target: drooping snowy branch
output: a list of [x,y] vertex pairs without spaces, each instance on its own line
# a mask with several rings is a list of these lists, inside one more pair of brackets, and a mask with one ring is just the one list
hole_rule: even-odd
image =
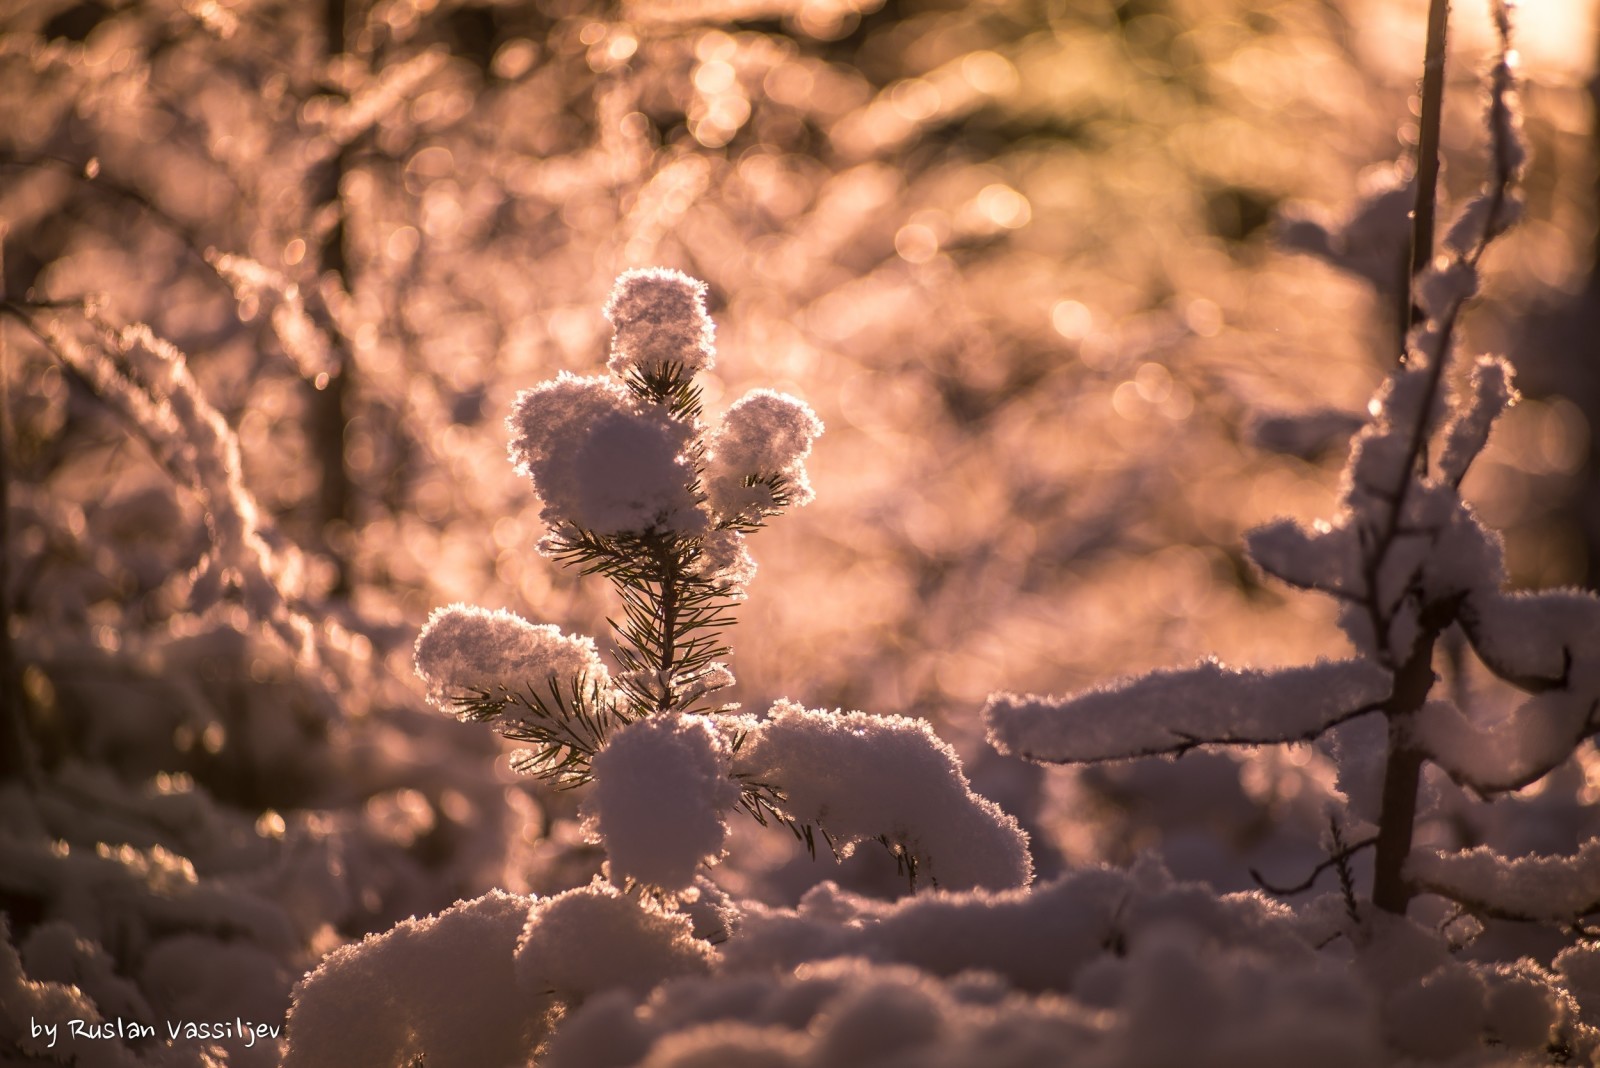
[[953,890],[981,887],[996,889],[1026,885],[1033,875],[1026,836],[1013,817],[972,791],[953,749],[936,736],[928,722],[901,716],[876,716],[858,712],[807,710],[790,702],[778,702],[765,722],[749,722],[734,762],[734,774],[746,783],[765,784],[778,791],[778,807],[796,822],[821,828],[843,855],[861,842],[882,837],[915,861],[937,886]]
[[1085,763],[1164,754],[1180,754],[1201,745],[1265,745],[1313,739],[1340,723],[1379,709],[1390,694],[1390,673],[1368,660],[1337,661],[1266,671],[1229,669],[1213,659],[1192,668],[1158,671],[1065,698],[993,694],[984,710],[991,743],[1001,751],[1048,763]]
[[340,355],[309,310],[298,285],[274,270],[249,257],[207,249],[205,258],[220,278],[230,286],[239,305],[241,318],[250,318],[264,305],[269,307],[269,322],[281,348],[308,382],[326,384],[329,376],[340,373]]
[[115,325],[92,305],[85,305],[82,324],[25,319],[62,362],[85,381],[103,401],[128,420],[172,478],[193,492],[203,505],[210,549],[193,576],[190,605],[198,611],[210,607],[226,584],[236,588],[252,616],[264,623],[303,665],[315,666],[321,658],[312,623],[294,604],[300,564],[292,549],[276,549],[267,538],[271,525],[244,484],[238,437],[217,409],[209,402],[188,368],[184,354],[144,324]]
[[1411,730],[1415,742],[1456,781],[1484,795],[1513,791],[1532,784],[1566,762],[1582,742],[1600,731],[1600,697],[1553,689],[1533,697],[1488,727],[1478,727],[1447,702],[1431,702],[1418,712]]
[[1600,697],[1600,618],[1600,599],[1588,591],[1555,589],[1533,593],[1481,592],[1465,600],[1459,619],[1480,660],[1496,675],[1529,692],[1539,692],[1558,687],[1581,690]]

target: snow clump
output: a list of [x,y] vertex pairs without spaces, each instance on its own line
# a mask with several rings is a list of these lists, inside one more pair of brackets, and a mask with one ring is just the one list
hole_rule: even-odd
[[671,892],[692,886],[701,863],[719,859],[728,828],[722,814],[738,803],[740,790],[728,776],[728,756],[719,735],[705,718],[697,716],[660,716],[625,725],[593,759],[594,788],[586,803],[590,833],[606,846],[613,881],[632,880]]
[[706,525],[692,491],[695,475],[685,453],[694,429],[639,401],[625,386],[603,376],[580,377],[564,371],[555,379],[519,393],[506,423],[511,433],[510,456],[518,471],[530,477],[545,506],[540,516],[553,527],[564,522],[602,535],[658,527],[693,532]]
[[648,268],[629,271],[619,276],[603,312],[614,327],[608,369],[619,378],[625,378],[633,371],[652,376],[674,369],[689,373],[712,368],[715,359],[714,325],[705,309],[705,284],[670,268]]
[[774,505],[774,480],[778,480],[789,505],[800,506],[815,498],[804,467],[814,441],[823,431],[823,424],[803,401],[771,389],[752,390],[731,406],[708,439],[707,492],[714,511],[728,517],[750,514]]
[[814,825],[826,833],[842,857],[849,854],[858,843],[881,836],[927,873],[932,884],[951,890],[1024,887],[1033,876],[1026,835],[1014,817],[972,791],[955,751],[936,736],[928,722],[907,717],[808,709],[780,700],[764,722],[749,721],[733,770],[745,781],[777,784],[784,794],[782,809],[797,822]]
[[609,686],[609,675],[591,638],[566,636],[554,625],[535,625],[508,611],[485,609],[458,603],[434,610],[415,645],[415,670],[427,685],[429,701],[446,710],[479,691],[491,694],[519,693],[530,686],[540,693],[550,685],[564,692],[574,678],[603,691]]

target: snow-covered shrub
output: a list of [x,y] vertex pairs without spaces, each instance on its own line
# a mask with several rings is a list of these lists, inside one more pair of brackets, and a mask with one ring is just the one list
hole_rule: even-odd
[[[1411,284],[1415,310],[1402,359],[1369,405],[1370,419],[1353,439],[1336,515],[1307,528],[1287,519],[1260,527],[1246,538],[1250,558],[1266,573],[1295,587],[1333,597],[1353,656],[1272,670],[1236,670],[1210,659],[1192,668],[1154,671],[1065,697],[996,693],[984,708],[990,739],[1000,751],[1042,762],[1083,765],[1186,753],[1197,748],[1311,743],[1326,746],[1337,766],[1342,803],[1331,815],[1328,857],[1295,892],[1309,889],[1316,876],[1337,868],[1342,892],[1311,906],[1337,920],[1328,935],[1348,938],[1367,977],[1386,999],[1384,1034],[1393,1051],[1431,1061],[1465,1057],[1484,1044],[1535,1051],[1562,1048],[1578,1033],[1571,996],[1551,971],[1528,959],[1497,967],[1453,961],[1436,940],[1403,921],[1413,902],[1465,941],[1493,921],[1537,922],[1586,940],[1599,907],[1592,840],[1565,856],[1512,856],[1486,845],[1452,849],[1428,825],[1455,815],[1449,788],[1489,801],[1541,782],[1574,760],[1600,728],[1600,598],[1583,591],[1506,592],[1502,540],[1477,518],[1460,488],[1499,414],[1517,399],[1506,361],[1481,356],[1448,402],[1459,319],[1478,289],[1484,249],[1514,222],[1520,206],[1515,186],[1524,166],[1507,5],[1494,5],[1501,52],[1490,73],[1487,100],[1489,175],[1481,193],[1464,205]],[[1435,663],[1442,640],[1457,627],[1485,669],[1527,696],[1510,709],[1471,708],[1465,691],[1441,692]],[[1358,891],[1353,875],[1357,857],[1372,849],[1371,888]],[[1417,218],[1432,216],[1432,175],[1418,202]],[[1382,283],[1375,260],[1346,265]],[[1419,223],[1412,239],[1432,250],[1432,232]],[[1381,260],[1395,263],[1404,243],[1392,240]],[[1429,41],[1442,41],[1442,5],[1434,4],[1439,28]],[[1442,91],[1430,65],[1430,94]]]

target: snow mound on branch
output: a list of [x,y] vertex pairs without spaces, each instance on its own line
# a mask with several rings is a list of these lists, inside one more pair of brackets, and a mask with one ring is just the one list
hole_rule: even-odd
[[1592,696],[1559,690],[1536,695],[1492,724],[1482,727],[1470,721],[1450,702],[1430,702],[1418,712],[1411,729],[1417,744],[1456,780],[1486,794],[1518,789],[1540,778],[1565,762],[1583,740],[1595,731]]
[[580,377],[564,371],[556,378],[519,393],[506,423],[511,433],[510,456],[519,473],[529,476],[545,506],[540,517],[553,526],[565,522],[601,535],[663,527],[697,533],[707,525],[691,490],[695,475],[684,454],[694,429],[651,407],[642,408],[626,388],[606,376]]
[[1000,693],[992,696],[983,710],[991,743],[1001,752],[1049,762],[1093,762],[1184,751],[1205,743],[1266,744],[1312,739],[1341,721],[1373,709],[1390,695],[1391,677],[1386,670],[1367,660],[1323,661],[1307,666],[1260,671],[1232,669],[1208,659],[1192,669],[1158,671],[1065,698]]
[[1176,884],[1158,863],[1143,860],[1130,871],[1092,867],[1030,889],[925,893],[889,903],[848,893],[829,881],[811,889],[793,910],[747,904],[739,922],[739,935],[723,949],[729,970],[790,970],[807,960],[837,956],[858,956],[913,965],[934,975],[953,976],[971,969],[999,976],[1014,988],[1030,991],[1082,992],[1082,972],[1113,947],[1127,948],[1147,929],[1177,923],[1202,933],[1206,938],[1291,964],[1308,962],[1316,956],[1298,932],[1289,909],[1254,893],[1218,897],[1197,884]]
[[424,1056],[430,1068],[485,1068],[526,1063],[543,1029],[543,1014],[516,985],[512,956],[532,900],[497,890],[429,917],[404,921],[387,932],[335,950],[297,986],[288,1022],[289,1049],[283,1068],[389,1068]]
[[1470,379],[1470,396],[1451,423],[1447,431],[1445,445],[1440,461],[1441,474],[1449,482],[1458,485],[1472,462],[1487,442],[1494,422],[1504,410],[1520,398],[1512,383],[1514,374],[1505,359],[1483,356],[1476,361]]
[[636,369],[649,375],[672,365],[689,372],[712,368],[715,359],[714,325],[705,308],[706,285],[685,274],[668,268],[649,268],[627,271],[617,279],[603,314],[614,326],[608,369],[621,379]]
[[459,603],[434,610],[415,645],[415,670],[428,687],[428,701],[448,710],[452,703],[482,690],[491,694],[524,692],[530,686],[542,697],[552,683],[565,694],[577,677],[604,690],[610,679],[591,638],[566,636],[553,624],[534,625],[507,610],[492,611]]
[[1554,959],[1553,967],[1577,1001],[1583,1022],[1592,1027],[1600,1025],[1600,944],[1580,943],[1563,949]]
[[670,977],[708,973],[716,960],[716,952],[709,944],[694,937],[689,916],[644,905],[605,883],[596,882],[535,903],[527,914],[523,932],[515,950],[515,974],[525,997],[551,993],[567,998],[588,996],[619,988],[643,994]]
[[1526,688],[1544,688],[1564,683],[1570,688],[1600,691],[1600,624],[1600,597],[1580,589],[1556,589],[1531,593],[1503,593],[1486,591],[1472,595],[1463,607],[1462,622],[1475,651],[1495,673]]
[[1600,839],[1591,839],[1574,855],[1507,858],[1484,846],[1452,853],[1413,853],[1406,866],[1407,875],[1415,884],[1492,915],[1531,920],[1563,925],[1600,909]]
[[1033,877],[1026,836],[1015,819],[993,803],[973,793],[954,750],[936,736],[928,722],[900,716],[876,716],[858,712],[807,710],[788,701],[778,702],[765,722],[748,721],[747,733],[733,765],[737,777],[775,787],[782,793],[781,808],[798,822],[823,829],[844,856],[860,842],[883,836],[918,860],[934,884],[952,890],[1025,886]]
[[721,855],[728,828],[722,814],[739,802],[739,787],[728,777],[728,758],[720,737],[701,716],[660,716],[637,721],[622,728],[593,759],[594,788],[586,804],[589,832],[605,844],[613,880],[631,879],[669,891],[691,887],[700,864],[715,862]]
[[749,391],[730,407],[708,439],[706,490],[713,510],[724,516],[746,514],[774,505],[771,488],[763,484],[745,485],[746,481],[782,477],[790,505],[801,506],[815,498],[804,465],[815,439],[823,433],[823,424],[802,400],[767,388]]

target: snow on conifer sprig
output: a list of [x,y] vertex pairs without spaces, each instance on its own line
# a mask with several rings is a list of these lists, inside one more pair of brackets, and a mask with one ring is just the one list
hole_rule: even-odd
[[[1590,848],[1578,857],[1512,861],[1485,848],[1457,854],[1413,848],[1413,828],[1429,814],[1421,788],[1423,767],[1431,763],[1468,790],[1484,798],[1534,784],[1569,759],[1600,727],[1600,601],[1585,591],[1506,594],[1502,543],[1461,497],[1460,485],[1500,413],[1516,399],[1508,364],[1490,356],[1476,360],[1466,387],[1447,407],[1445,396],[1457,322],[1478,287],[1483,250],[1513,221],[1526,153],[1520,139],[1507,8],[1498,2],[1492,9],[1501,49],[1488,77],[1489,174],[1482,192],[1463,207],[1412,286],[1422,317],[1409,332],[1406,356],[1370,404],[1371,419],[1353,440],[1336,516],[1309,529],[1284,519],[1249,532],[1248,554],[1262,570],[1290,585],[1334,597],[1340,604],[1339,623],[1358,655],[1352,659],[1267,671],[1230,671],[1211,660],[1189,669],[1159,671],[1064,698],[993,694],[984,711],[995,747],[1042,762],[1081,763],[1185,752],[1206,744],[1251,746],[1315,740],[1360,717],[1381,713],[1388,728],[1368,774],[1356,743],[1335,745],[1348,823],[1377,830],[1349,848],[1335,843],[1341,865],[1355,849],[1376,849],[1371,900],[1381,909],[1401,913],[1418,893],[1432,893],[1479,917],[1577,924],[1596,909]],[[1435,691],[1434,646],[1451,626],[1459,626],[1486,668],[1532,696],[1494,723],[1480,723]]]
[[701,868],[721,858],[726,812],[740,807],[759,823],[787,826],[813,853],[819,835],[842,858],[864,840],[883,843],[907,876],[954,888],[1021,886],[1032,878],[1025,836],[1014,819],[972,791],[953,752],[921,721],[777,703],[765,717],[738,715],[711,696],[734,683],[721,636],[754,571],[745,541],[773,517],[814,497],[804,464],[823,425],[803,401],[760,388],[735,401],[715,425],[706,426],[696,374],[715,358],[702,283],[659,267],[622,274],[605,309],[615,328],[607,376],[565,374],[519,394],[509,420],[511,460],[532,482],[549,529],[538,545],[543,555],[610,581],[622,606],[612,625],[615,673],[600,661],[594,641],[506,613],[456,604],[436,611],[418,636],[415,665],[433,703],[467,721],[486,722],[508,739],[532,743],[513,757],[514,766],[563,787],[594,784],[584,807],[587,832],[606,846],[612,883],[649,888],[666,898],[691,889]]
[[[713,325],[704,307],[704,285],[676,271],[654,268],[621,275],[604,310],[615,326],[608,375],[583,377],[567,373],[519,394],[509,419],[511,461],[533,482],[549,530],[538,546],[544,555],[610,581],[623,609],[611,623],[620,672],[613,677],[599,660],[591,638],[568,638],[551,626],[535,626],[513,615],[457,605],[435,612],[416,643],[417,672],[430,687],[430,700],[468,720],[491,722],[505,737],[535,744],[513,760],[518,767],[570,786],[588,781],[590,761],[615,730],[645,715],[688,711],[735,680],[720,658],[729,652],[719,637],[754,570],[743,541],[769,518],[809,497],[786,491],[789,483],[806,486],[802,463],[822,425],[802,402],[766,390],[751,395],[788,419],[768,421],[775,446],[744,448],[730,468],[741,483],[769,487],[756,505],[719,510],[702,490],[710,434],[702,422],[702,393],[693,376],[714,363]],[[744,440],[760,441],[761,422],[729,415]]]

